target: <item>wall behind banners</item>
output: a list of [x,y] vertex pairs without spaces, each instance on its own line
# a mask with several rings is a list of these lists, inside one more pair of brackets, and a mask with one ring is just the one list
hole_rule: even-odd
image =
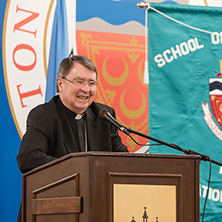
[[[127,126],[146,134],[148,133],[148,86],[143,85],[143,66],[145,53],[144,48],[144,33],[145,11],[138,8],[136,5],[139,1],[131,0],[124,0],[120,1],[112,0],[107,1],[101,0],[77,0],[76,7],[76,37],[77,47],[75,51],[88,57],[95,63],[99,71],[99,85],[96,100],[111,105],[116,109],[118,120]],[[7,91],[8,90],[3,70],[3,58],[2,54],[3,46],[1,43],[0,58],[0,92],[1,98],[0,102],[1,106],[0,114],[1,118],[0,133],[1,142],[0,173],[1,182],[0,187],[0,208],[1,221],[14,222],[16,219],[21,199],[21,174],[18,169],[16,159],[20,143],[23,130],[19,131],[18,127],[15,123],[15,113],[13,114]],[[0,0],[0,36],[2,44],[4,17],[7,3],[13,2],[25,9],[30,9],[24,0],[14,1]],[[39,1],[31,1],[33,10],[37,9],[38,4],[41,4],[41,8],[50,7],[50,3],[55,3],[55,1],[37,0]],[[131,152],[136,152],[141,149],[121,134],[124,141],[129,147]],[[31,105],[29,109],[37,104],[34,98],[30,101]],[[26,114],[25,113],[21,124],[25,127]],[[148,141],[135,137],[140,143],[145,143]],[[188,0],[181,0],[177,3],[188,4]],[[43,76],[45,82],[44,72],[36,74]],[[21,21],[25,17],[20,17],[17,22]],[[24,74],[28,82],[29,81],[25,72]],[[23,42],[30,39],[22,39]],[[19,76],[12,76],[16,79]],[[12,57],[6,58],[10,60]],[[173,1],[168,2],[175,3]]]

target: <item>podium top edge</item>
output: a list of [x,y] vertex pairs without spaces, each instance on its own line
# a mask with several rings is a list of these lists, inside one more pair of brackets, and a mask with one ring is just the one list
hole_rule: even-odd
[[187,155],[183,154],[179,155],[173,154],[147,154],[141,153],[115,152],[104,152],[98,151],[100,152],[94,151],[90,151],[88,152],[71,153],[56,160],[53,161],[57,161],[59,160],[63,161],[64,159],[73,158],[71,157],[97,156],[101,156],[106,157],[104,156],[111,157],[131,157],[152,158],[156,157],[157,158],[168,158],[187,159],[201,159],[199,155]]
[[111,157],[116,158],[120,157],[133,158],[137,157],[138,158],[157,158],[176,159],[194,159],[199,160],[202,158],[198,155],[188,155],[180,154],[182,155],[166,154],[149,154],[137,153],[117,152],[103,152],[89,151],[91,152],[87,152],[71,153],[66,155],[50,162],[35,168],[27,172],[22,175],[24,177],[31,174],[36,172],[42,169],[52,165],[74,157],[76,158],[81,157],[106,157]]
[[75,153],[71,153],[65,156],[61,157],[66,159],[67,158],[81,156],[106,156],[125,157],[123,156],[130,157],[145,157],[152,158],[150,157],[165,158],[180,158],[185,159],[183,158],[194,159],[198,159],[201,157],[198,155],[190,155],[180,154],[182,155],[174,154],[151,154],[139,153],[121,152],[112,152],[91,151],[87,152],[83,152]]

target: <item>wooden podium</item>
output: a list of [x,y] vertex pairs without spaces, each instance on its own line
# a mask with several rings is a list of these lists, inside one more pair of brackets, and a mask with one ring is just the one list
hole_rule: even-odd
[[[86,153],[73,153],[56,160],[23,174],[22,181],[22,221],[27,222],[127,222],[135,221],[138,222],[146,221],[153,222],[168,222],[167,218],[162,214],[162,210],[175,214],[169,222],[199,222],[199,169],[200,159],[198,156],[142,154],[120,153],[92,152]],[[120,215],[124,216],[129,219],[120,219]],[[136,217],[138,209],[141,215]],[[156,202],[157,203],[156,210],[153,209]],[[151,194],[155,194],[153,199]]]

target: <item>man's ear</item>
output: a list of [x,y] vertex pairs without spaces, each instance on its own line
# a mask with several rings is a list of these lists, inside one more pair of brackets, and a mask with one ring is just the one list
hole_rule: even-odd
[[61,77],[58,77],[57,80],[57,88],[58,90],[56,91],[61,92],[63,91],[63,83]]

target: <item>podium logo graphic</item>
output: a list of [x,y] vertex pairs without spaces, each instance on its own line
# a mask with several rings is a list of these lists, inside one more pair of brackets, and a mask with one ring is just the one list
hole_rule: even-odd
[[[221,132],[222,124],[222,79],[220,78],[210,78],[209,81],[209,91],[210,103],[212,111],[212,113],[211,113],[208,102],[205,103],[207,104],[202,103],[202,106],[204,114],[204,118],[208,126],[218,139],[222,140],[222,130]],[[215,118],[216,122],[214,121]],[[213,116],[212,114],[213,112]]]
[[[176,204],[178,199],[176,192],[176,185],[162,185],[140,184],[113,184],[113,222],[124,222],[122,221],[130,222],[162,222],[160,221],[169,222],[177,222]],[[142,213],[143,207],[144,209]]]
[[[142,216],[142,222],[148,222],[149,217],[147,213],[147,209],[148,208],[144,207],[144,212]],[[135,217],[132,217],[132,220],[129,222],[137,222],[135,219]],[[152,222],[159,222],[158,217],[156,217],[155,221]]]

